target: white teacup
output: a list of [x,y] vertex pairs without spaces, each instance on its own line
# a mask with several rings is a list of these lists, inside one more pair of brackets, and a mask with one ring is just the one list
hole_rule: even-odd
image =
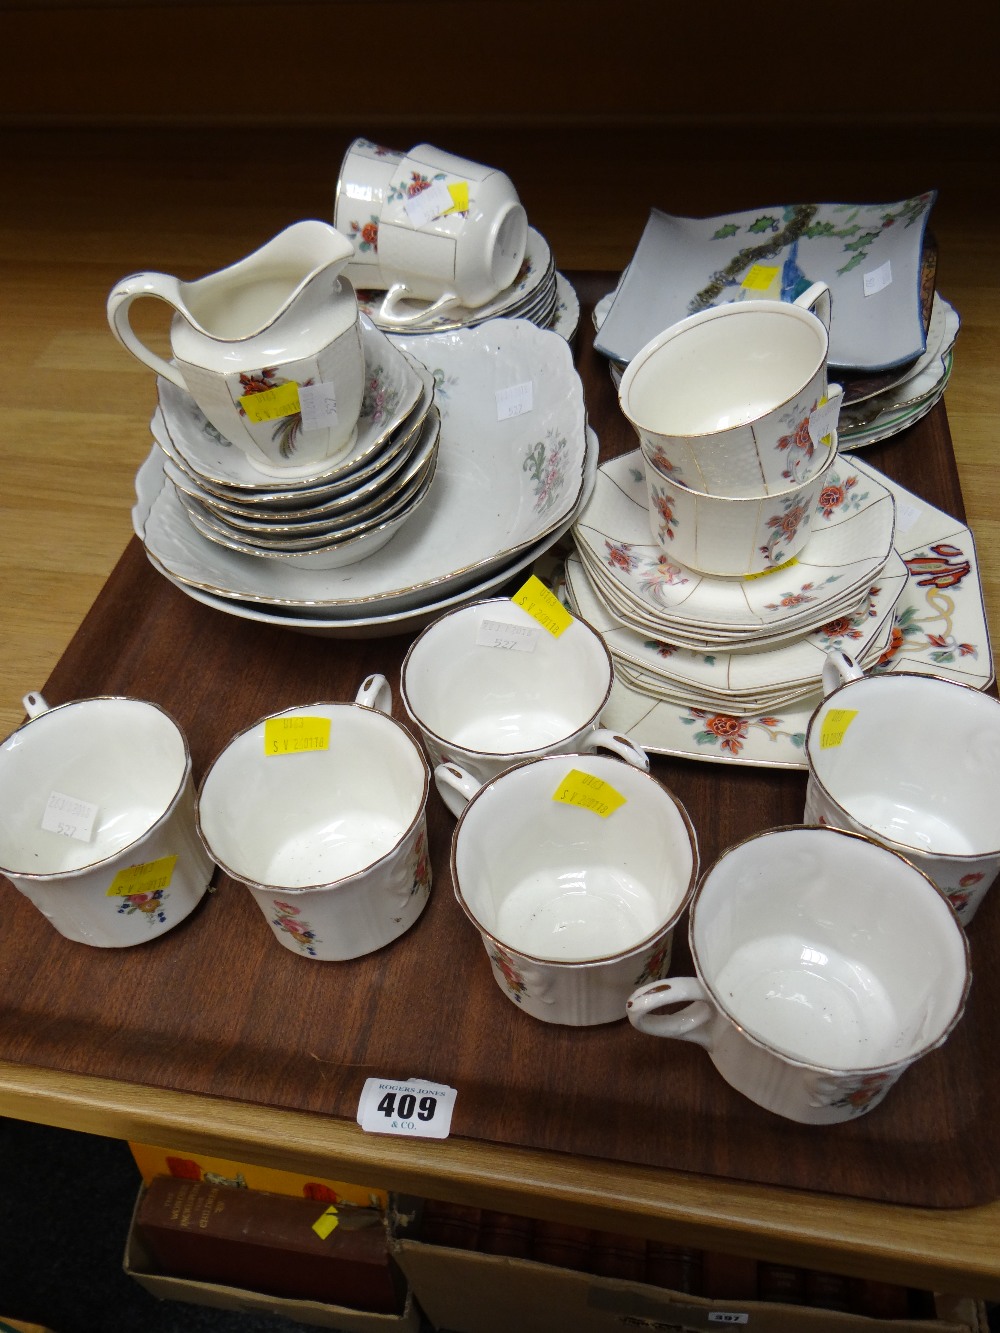
[[527,215],[508,176],[498,170],[425,144],[418,145],[397,162],[387,184],[381,162],[359,167],[362,149],[352,155],[344,166],[355,175],[355,193],[367,185],[372,189],[372,206],[359,234],[354,228],[356,209],[346,207],[351,183],[338,190],[335,223],[354,241],[356,256],[347,273],[357,285],[388,289],[376,316],[381,323],[406,326],[458,305],[474,308],[484,305],[513,283],[523,261],[527,242]]
[[830,311],[829,288],[817,282],[794,302],[752,300],[722,304],[683,319],[656,336],[630,361],[619,384],[619,402],[648,454],[661,470],[693,489],[720,496],[762,496],[809,480],[827,459],[823,443],[836,429],[843,388],[827,383]]
[[838,456],[836,441],[823,448],[824,463],[808,481],[789,483],[786,489],[757,497],[738,497],[707,494],[689,487],[659,470],[643,448],[650,526],[654,540],[675,561],[701,573],[722,577],[744,577],[770,571],[788,562],[803,549],[812,534],[812,525],[824,488]]
[[509,769],[483,786],[451,764],[437,771],[468,802],[453,835],[451,862],[454,890],[462,908],[479,931],[499,988],[526,1013],[546,1022],[576,1026],[601,1024],[624,1018],[627,998],[636,985],[665,973],[669,965],[673,931],[697,880],[698,856],[696,835],[682,804],[651,775],[622,762],[602,756],[560,755],[535,759]]
[[392,181],[405,154],[359,136],[348,146],[337,179],[334,207],[334,224],[337,230],[352,242],[355,256],[344,271],[356,288],[377,289],[384,286],[379,265],[378,239],[381,214]]
[[[410,647],[401,670],[401,695],[408,714],[419,729],[433,766],[455,763],[481,783],[515,763],[546,754],[606,750],[647,771],[649,766],[647,754],[626,737],[599,726],[600,716],[609,699],[613,683],[613,663],[602,637],[577,617],[556,637],[513,601],[497,597],[449,612],[428,626]],[[438,788],[453,814],[465,807],[448,786]]]
[[425,818],[429,774],[423,756],[406,729],[387,714],[391,702],[388,682],[378,674],[365,680],[354,703],[318,703],[273,714],[236,736],[218,756],[204,778],[198,796],[198,826],[207,847],[226,873],[247,886],[281,944],[300,956],[325,960],[351,959],[377,950],[404,934],[419,917],[428,899],[431,881]]
[[1000,800],[996,791],[1000,769],[1000,703],[973,687],[932,676],[904,672],[867,676],[842,652],[829,653],[823,674],[826,697],[811,716],[805,740],[809,768],[804,820],[867,833],[899,851],[932,878],[949,899],[964,925],[970,922],[1000,870]]
[[191,761],[185,737],[173,719],[156,704],[126,697],[92,697],[50,708],[34,693],[23,700],[30,718],[0,746],[0,870],[68,940],[101,947],[126,947],[158,937],[189,915],[206,891],[215,868],[196,835]]
[[874,1108],[905,1069],[944,1042],[963,1013],[971,977],[966,936],[948,900],[923,873],[890,849],[857,834],[823,827],[796,826],[769,830],[729,848],[708,871],[692,897],[688,935],[697,976],[656,981],[639,989],[628,1002],[628,1018],[642,1032],[689,1041],[706,1047],[716,1068],[730,1085],[764,1108],[801,1123],[826,1124],[852,1119]]

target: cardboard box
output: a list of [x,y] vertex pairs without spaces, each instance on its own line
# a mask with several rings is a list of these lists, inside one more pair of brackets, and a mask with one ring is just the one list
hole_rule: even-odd
[[748,1328],[758,1333],[988,1333],[985,1309],[980,1302],[946,1296],[934,1298],[939,1316],[931,1320],[880,1320],[809,1307],[750,1301],[712,1301],[640,1283],[596,1276],[536,1262],[426,1244],[407,1237],[397,1218],[394,1226],[393,1251],[421,1308],[433,1324],[454,1333],[552,1333],[552,1329],[572,1329],[574,1333],[626,1333],[634,1328],[659,1333],[717,1333],[721,1327]]
[[[422,1321],[411,1291],[407,1292],[403,1313],[399,1315],[374,1313],[311,1301],[287,1299],[249,1290],[174,1277],[158,1271],[152,1258],[135,1232],[133,1211],[123,1262],[124,1271],[157,1298],[254,1314],[277,1315],[305,1325],[338,1330],[338,1333],[419,1333]],[[140,1189],[136,1207],[143,1194]]]
[[309,1176],[185,1151],[129,1142],[129,1146],[145,1185],[149,1185],[154,1177],[162,1175],[236,1185],[244,1188],[309,1198],[329,1203],[344,1202],[385,1209],[388,1202],[387,1192],[381,1189],[314,1176]]

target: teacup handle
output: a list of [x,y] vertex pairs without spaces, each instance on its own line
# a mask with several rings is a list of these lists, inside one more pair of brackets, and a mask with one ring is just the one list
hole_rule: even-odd
[[831,324],[832,312],[832,300],[830,290],[827,284],[821,281],[817,281],[798,297],[794,300],[793,304],[809,311],[818,317],[829,333]]
[[604,728],[598,728],[588,734],[581,743],[581,753],[591,753],[599,749],[609,752],[640,770],[648,773],[650,766],[649,756],[646,752],[627,737]]
[[133,301],[143,296],[154,297],[164,301],[175,310],[183,310],[185,304],[180,293],[180,282],[176,277],[156,272],[143,272],[127,276],[116,283],[107,300],[107,315],[111,330],[120,343],[139,360],[186,392],[187,387],[179,369],[153,352],[136,336],[129,321],[128,312]]
[[361,706],[379,711],[391,715],[392,705],[391,687],[386,677],[378,672],[364,679],[357,693],[354,702]]
[[469,801],[476,795],[482,785],[478,780],[455,764],[447,763],[437,765],[434,771],[435,786],[451,813],[457,817],[461,815]]
[[864,673],[852,657],[840,650],[830,649],[827,654],[822,669],[822,680],[825,697],[842,685],[862,677]]
[[[710,1049],[712,1044],[710,1023],[714,1009],[701,982],[695,976],[652,981],[634,992],[627,1002],[626,1011],[630,1022],[638,1030],[651,1035],[686,1040]],[[675,1013],[659,1013],[659,1007],[688,1002],[687,1007]]]
[[384,322],[403,326],[423,321],[432,316],[459,303],[459,296],[455,293],[445,293],[434,302],[411,314],[400,314],[395,310],[399,302],[413,296],[405,283],[399,282],[390,287],[383,300],[378,312],[378,318]]
[[22,705],[29,719],[33,719],[48,711],[50,707],[42,695],[36,691],[32,691],[22,697]]

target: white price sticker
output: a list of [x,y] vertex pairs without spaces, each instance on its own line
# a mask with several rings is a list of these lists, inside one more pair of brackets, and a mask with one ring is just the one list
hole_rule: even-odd
[[434,220],[454,207],[454,200],[444,181],[438,179],[424,189],[404,200],[404,209],[412,226],[419,228]]
[[41,828],[86,842],[91,842],[94,824],[98,811],[98,805],[55,791],[51,791],[41,821]]
[[827,436],[831,436],[838,424],[841,401],[839,395],[834,399],[820,405],[809,416],[809,433],[814,445],[819,446]]
[[897,497],[895,508],[895,525],[897,533],[908,533],[923,515],[924,511],[921,507],[906,502]]
[[493,620],[484,620],[478,629],[476,641],[477,645],[520,652],[534,652],[542,630],[540,626],[529,626]]
[[742,1313],[718,1311],[710,1311],[707,1316],[708,1322],[726,1325],[747,1325],[749,1322],[749,1313]]
[[879,268],[866,272],[863,276],[863,284],[864,294],[867,298],[887,288],[892,282],[891,262],[887,260]]
[[299,399],[303,430],[308,431],[328,428],[337,424],[337,410],[335,389],[331,384],[299,385]]
[[401,1081],[368,1077],[363,1088],[356,1118],[362,1129],[368,1132],[432,1138],[448,1138],[457,1091],[453,1088],[416,1079]]
[[516,417],[533,410],[533,382],[529,381],[496,391],[495,396],[497,407],[497,420],[503,420]]

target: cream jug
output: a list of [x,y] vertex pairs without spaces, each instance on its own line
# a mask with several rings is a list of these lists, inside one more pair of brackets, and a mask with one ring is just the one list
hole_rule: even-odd
[[[328,223],[309,219],[291,225],[259,249],[229,267],[188,283],[161,272],[132,273],[115,284],[107,303],[108,321],[117,339],[140,360],[191,396],[212,427],[244,452],[262,472],[283,476],[306,475],[318,465],[347,452],[355,438],[366,373],[356,294],[340,270],[353,256],[352,244]],[[173,362],[165,361],[142,343],[128,321],[131,302],[145,296],[156,297],[174,308],[170,333]]]

